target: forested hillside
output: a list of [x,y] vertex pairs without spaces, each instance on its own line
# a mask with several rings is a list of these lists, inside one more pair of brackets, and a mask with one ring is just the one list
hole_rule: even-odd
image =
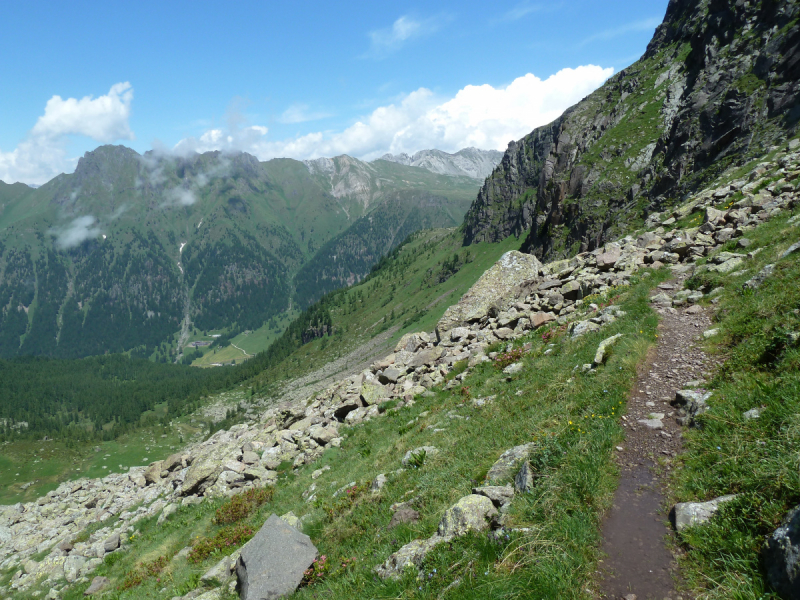
[[81,158],[74,174],[59,176],[36,190],[20,184],[0,186],[0,356],[35,355],[69,358],[123,352],[164,361],[174,361],[193,332],[215,331],[229,338],[243,331],[255,330],[289,309],[293,301],[303,308],[328,291],[362,278],[379,258],[419,228],[457,225],[475,194],[479,181],[466,176],[450,176],[384,161],[367,164],[347,156],[308,165],[288,158],[261,162],[246,153],[227,155],[216,152],[180,157],[149,152],[142,156],[123,146],[103,146]]

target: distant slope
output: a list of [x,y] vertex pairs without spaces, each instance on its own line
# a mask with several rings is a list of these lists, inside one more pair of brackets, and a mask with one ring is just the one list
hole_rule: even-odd
[[528,236],[523,248],[542,257],[566,256],[577,251],[594,249],[645,219],[647,215],[669,207],[725,169],[760,155],[797,128],[800,111],[800,5],[791,1],[720,2],[712,0],[673,0],[643,57],[551,123],[537,129],[508,148],[500,164],[485,183],[465,219],[466,243],[502,239],[511,234]]
[[404,152],[398,155],[386,154],[379,159],[408,166],[419,167],[438,174],[467,176],[473,178],[483,180],[488,176],[502,159],[503,153],[495,150],[482,150],[470,147],[451,154],[435,149],[419,151],[410,156]]
[[[218,152],[180,157],[138,153],[122,146],[102,146],[80,159],[74,174],[59,176],[37,189],[20,184],[0,185],[0,356],[26,354],[74,357],[133,350],[135,354],[171,361],[196,330],[251,331],[290,308],[295,274],[331,240],[346,234],[349,246],[363,245],[368,251],[338,252],[341,270],[361,278],[381,255],[418,227],[458,224],[478,188],[474,178],[439,175],[417,168],[379,161],[373,165],[344,156],[331,160],[332,172],[314,172],[304,163],[284,158],[263,162],[247,154],[224,155]],[[319,278],[312,267],[303,281],[304,296],[316,298],[347,277]],[[378,209],[381,232],[365,227],[362,219]],[[325,267],[325,255],[313,263]]]

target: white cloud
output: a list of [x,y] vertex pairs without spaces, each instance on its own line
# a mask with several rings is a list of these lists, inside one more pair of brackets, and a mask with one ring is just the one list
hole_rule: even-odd
[[84,240],[96,238],[102,233],[99,227],[95,225],[98,220],[93,216],[87,215],[76,218],[68,225],[64,227],[51,230],[51,234],[56,237],[56,245],[62,249],[66,249],[80,245]]
[[577,46],[581,47],[597,41],[604,41],[630,33],[647,31],[652,33],[655,29],[661,23],[663,19],[655,17],[628,23],[615,28],[606,29],[590,36],[581,41]]
[[120,139],[135,139],[128,123],[133,95],[133,90],[129,82],[113,84],[108,94],[94,99],[90,95],[80,99],[71,98],[63,99],[59,95],[54,96],[47,102],[44,115],[40,116],[31,133],[35,136],[58,137],[69,134],[84,135],[102,143],[107,143]]
[[304,104],[295,104],[286,109],[279,119],[280,122],[286,124],[292,124],[306,122],[323,119],[331,116],[330,114],[320,111],[311,111],[308,105]]
[[439,29],[440,19],[434,17],[423,20],[416,20],[406,16],[401,16],[389,27],[372,31],[368,34],[371,42],[369,50],[365,56],[373,58],[382,58],[400,49],[407,40],[431,34]]
[[84,135],[102,143],[109,143],[119,139],[135,139],[129,125],[133,90],[129,82],[113,84],[108,94],[93,99],[90,95],[80,99],[70,98],[64,99],[57,95],[52,97],[46,104],[44,114],[40,117],[25,139],[11,152],[0,152],[0,179],[9,183],[19,181],[34,184],[42,184],[61,172],[72,171],[77,161],[68,157],[66,150],[67,135]]
[[192,190],[178,187],[168,190],[163,196],[167,199],[163,206],[170,206],[174,205],[181,206],[190,206],[197,202],[197,198]]
[[176,148],[179,153],[191,148],[197,151],[219,150],[248,152],[264,160],[275,157],[305,159],[346,154],[369,160],[387,153],[411,153],[426,148],[435,148],[451,152],[470,146],[486,149],[505,150],[509,141],[519,139],[536,127],[554,120],[567,108],[595,89],[613,74],[613,69],[588,65],[570,69],[564,69],[543,80],[530,73],[518,78],[505,87],[494,87],[488,84],[464,87],[453,98],[440,98],[426,88],[421,88],[407,95],[398,102],[378,108],[343,131],[335,132],[315,132],[293,138],[274,141],[267,138],[266,128],[250,127],[230,132],[210,129],[198,139],[192,138],[180,141]]

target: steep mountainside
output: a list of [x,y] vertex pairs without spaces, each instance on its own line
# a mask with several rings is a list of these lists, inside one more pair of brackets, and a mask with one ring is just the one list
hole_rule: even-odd
[[[20,184],[0,186],[0,357],[21,353],[74,357],[135,349],[138,355],[167,359],[193,329],[240,331],[256,328],[291,305],[294,274],[304,266],[300,301],[304,306],[341,281],[357,280],[404,236],[421,227],[457,226],[477,190],[475,179],[434,174],[421,169],[380,161],[370,164],[345,156],[330,160],[331,172],[311,170],[302,162],[282,158],[262,163],[249,154],[225,155],[215,152],[181,158],[147,153],[143,156],[123,146],[103,146],[83,156],[73,174],[59,176],[36,190]],[[337,254],[339,272],[327,281],[317,270],[327,268],[325,255],[313,260],[328,241],[343,240],[324,251]],[[380,224],[382,236],[374,230]]]
[[799,4],[789,0],[771,1],[671,0],[665,17],[642,58],[567,111],[558,119],[510,145],[499,165],[485,183],[465,219],[465,243],[501,239],[509,234],[528,235],[522,248],[541,257],[555,257],[598,247],[644,219],[651,213],[663,210],[729,167],[760,155],[796,128],[800,113],[800,49]]
[[385,154],[380,160],[411,166],[419,167],[435,173],[451,175],[463,175],[482,180],[490,174],[503,157],[503,153],[495,150],[482,150],[470,147],[451,154],[436,149],[419,151],[410,156],[404,152],[398,155]]

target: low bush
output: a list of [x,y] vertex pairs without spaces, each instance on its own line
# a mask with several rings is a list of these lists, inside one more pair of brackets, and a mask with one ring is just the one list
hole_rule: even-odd
[[272,488],[251,488],[240,494],[234,496],[228,501],[217,509],[214,519],[214,523],[220,525],[225,525],[237,522],[247,517],[251,514],[259,507],[272,499],[274,493]]
[[248,525],[242,524],[227,527],[219,531],[212,537],[205,537],[197,539],[188,555],[187,560],[192,563],[197,563],[201,562],[210,556],[220,551],[233,549],[241,546],[252,538],[255,533],[254,529]]

